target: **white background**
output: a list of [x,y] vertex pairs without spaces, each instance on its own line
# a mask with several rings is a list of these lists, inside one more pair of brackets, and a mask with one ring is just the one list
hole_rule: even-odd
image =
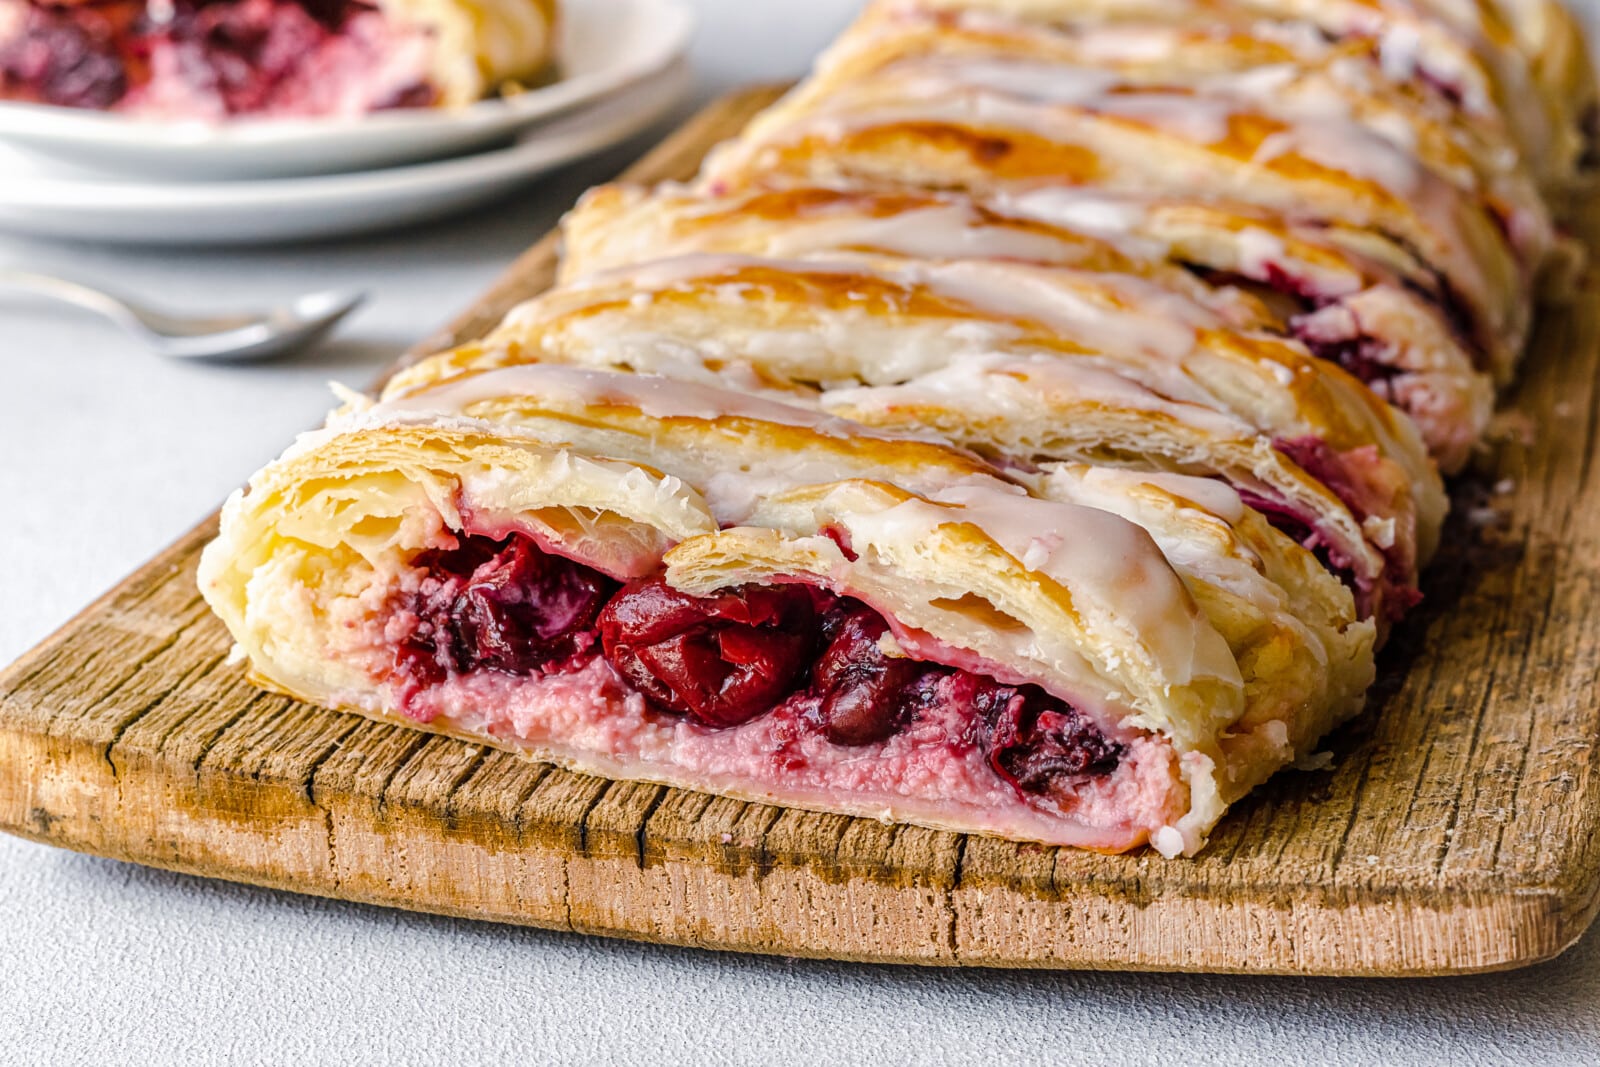
[[[1555,963],[1509,975],[1407,982],[903,969],[729,956],[410,915],[175,876],[0,838],[0,1063],[607,1063],[958,1063],[1333,1062],[1354,1064],[1600,1062],[1600,936],[1590,936]],[[519,199],[460,221],[334,245],[207,252],[143,251],[38,244],[0,237],[0,263],[61,270],[196,310],[263,303],[324,286],[364,286],[374,299],[323,351],[269,367],[163,365],[107,327],[40,305],[0,301],[0,663],[12,659],[201,517],[329,406],[326,379],[366,383],[391,356],[456,314],[588,184],[616,170],[616,154],[531,188]],[[854,0],[698,0],[700,99],[740,83],[796,76],[855,8]]]

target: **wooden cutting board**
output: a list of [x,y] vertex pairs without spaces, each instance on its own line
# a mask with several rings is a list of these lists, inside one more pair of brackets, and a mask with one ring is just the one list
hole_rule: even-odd
[[[1018,967],[1091,967],[1385,975],[1443,974],[1519,966],[1558,954],[1584,931],[1597,910],[1600,705],[1600,441],[1600,288],[1590,279],[1570,306],[1547,313],[1524,381],[1475,480],[1457,487],[1458,510],[1426,583],[1427,601],[1386,650],[1368,714],[1330,740],[1332,769],[1283,774],[1230,814],[1199,858],[1167,861],[1152,853],[1111,857],[779,808],[573,774],[474,745],[320,709],[255,690],[228,659],[229,639],[195,592],[195,559],[215,523],[205,522],[0,675],[0,829],[60,846],[207,876],[402,908],[707,947],[847,959]],[[708,145],[733,133],[775,93],[759,89],[718,102],[632,169],[637,180],[688,177]],[[468,316],[424,349],[482,334],[510,304],[549,285],[556,253],[549,238],[528,252]]]

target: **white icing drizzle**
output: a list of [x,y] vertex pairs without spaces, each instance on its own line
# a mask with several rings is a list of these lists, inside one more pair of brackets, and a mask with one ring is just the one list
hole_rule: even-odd
[[639,375],[554,364],[524,364],[463,375],[373,406],[359,417],[381,423],[393,417],[422,412],[451,416],[463,416],[477,403],[521,396],[535,398],[543,405],[565,408],[585,408],[612,403],[634,407],[652,418],[689,418],[707,420],[735,417],[806,428],[837,437],[859,436],[861,428],[812,410],[768,400],[734,390],[652,375]]
[[[1232,243],[1235,259],[1228,268],[1259,281],[1268,280],[1274,268],[1328,297],[1352,295],[1370,282],[1363,272],[1374,269],[1350,251],[1333,247],[1315,227],[1277,219],[1281,231],[1270,230],[1247,214],[1231,215],[1226,208],[1212,206],[1198,219],[1182,201],[1151,198],[1082,187],[1044,186],[1001,191],[985,199],[997,212],[1084,232],[1148,258],[1172,256],[1174,244],[1164,231],[1163,212],[1172,207],[1178,211],[1177,233],[1193,233],[1199,226],[1219,231],[1207,240]],[[1307,245],[1339,262],[1337,266],[1326,259],[1308,261],[1290,242]]]
[[1097,466],[1062,465],[1051,469],[1049,479],[1050,495],[1083,505],[1112,511],[1137,522],[1136,505],[1129,503],[1129,494],[1142,485],[1158,488],[1231,525],[1243,520],[1246,510],[1238,491],[1219,479],[1156,471],[1148,472]]
[[845,518],[848,530],[864,544],[885,540],[903,543],[923,539],[939,527],[954,522],[974,524],[1019,564],[1066,587],[1088,626],[1117,628],[1148,650],[1167,685],[1182,685],[1204,677],[1241,686],[1239,668],[1227,645],[1207,621],[1146,531],[1121,517],[1102,510],[975,486],[945,488],[923,500],[910,500],[871,515],[853,514]]
[[1043,185],[1032,188],[1001,189],[984,198],[998,213],[1028,219],[1092,236],[1113,244],[1126,254],[1144,259],[1166,259],[1172,252],[1172,243],[1157,234],[1152,225],[1152,216],[1159,203],[1147,197],[1113,193],[1095,188],[1058,185]]
[[1281,156],[1293,154],[1325,168],[1376,184],[1399,200],[1408,202],[1424,196],[1424,189],[1435,188],[1441,192],[1449,183],[1422,166],[1415,156],[1363,126],[1345,120],[1331,119],[1326,122],[1295,123],[1263,140],[1252,159],[1255,164],[1265,166]]
[[1037,269],[1021,265],[965,261],[931,266],[919,272],[929,288],[980,309],[1046,325],[1079,342],[1106,352],[1137,350],[1169,360],[1180,359],[1194,350],[1199,329],[1220,326],[1219,318],[1204,307],[1154,283],[1129,275],[1084,274],[1062,269]]
[[[1230,117],[1255,112],[1287,125],[1281,144],[1322,165],[1376,182],[1401,198],[1414,194],[1423,182],[1421,163],[1408,150],[1353,119],[1349,102],[1327,81],[1306,77],[1292,64],[1276,64],[1191,78],[1178,89],[1129,83],[1115,72],[1026,59],[934,55],[912,57],[890,66],[872,90],[904,102],[934,102],[976,94],[1045,109],[1064,109],[1118,116],[1158,128],[1197,144],[1214,144],[1228,136]],[[1416,135],[1409,129],[1402,138],[1414,147]]]
[[[802,428],[833,439],[927,442],[927,434],[878,431],[824,413],[752,397],[734,390],[658,377],[548,364],[528,364],[469,374],[332,420],[320,438],[372,428],[418,425],[512,438],[528,436],[543,442],[548,433],[523,431],[512,419],[476,419],[470,413],[475,404],[524,396],[551,410],[581,412],[596,405],[619,404],[635,407],[651,418],[712,420],[733,417]],[[857,454],[815,446],[773,456],[752,447],[744,463],[730,468],[726,456],[711,450],[669,449],[656,437],[627,434],[622,442],[606,436],[601,447],[612,458],[664,468],[694,487],[720,522],[737,523],[748,517],[765,497],[793,488],[865,477],[887,478],[915,491],[960,482],[1004,484],[998,475],[960,470],[952,453],[952,465],[892,466],[873,460],[871,450]]]
[[[1263,139],[1251,162],[1265,169],[1277,158],[1292,152],[1319,166],[1378,186],[1401,215],[1412,214],[1416,220],[1407,235],[1435,265],[1450,272],[1459,289],[1478,300],[1487,299],[1492,290],[1478,256],[1458,223],[1465,194],[1449,180],[1382,136],[1354,121],[1317,115],[1300,120],[1286,119],[1284,129]],[[1218,104],[1198,97],[1148,95],[1151,102],[1132,104],[1141,94],[1108,97],[1109,102],[1075,110],[1043,107],[988,91],[957,88],[944,96],[919,100],[897,98],[891,84],[880,84],[864,103],[844,93],[826,110],[797,124],[789,134],[839,139],[853,129],[932,121],[986,128],[1000,127],[1027,131],[1047,140],[1093,148],[1100,135],[1093,131],[1098,113],[1139,110],[1142,121],[1160,116],[1183,137],[1182,123],[1209,124]],[[1198,179],[1181,171],[1171,174],[1122,166],[1108,180],[1148,193],[1189,192]],[[1363,198],[1326,197],[1312,208],[1354,225],[1369,226],[1383,221],[1382,213]],[[1287,189],[1264,185],[1262,199],[1246,198],[1275,209],[1286,209]],[[1544,227],[1532,224],[1527,231],[1535,237],[1525,254],[1538,256]],[[1188,134],[1217,132],[1193,127]],[[1230,178],[1230,190],[1243,188]]]
[[759,268],[782,272],[872,276],[899,288],[923,290],[986,314],[1041,325],[1078,343],[1106,352],[1138,351],[1167,360],[1179,360],[1194,350],[1199,329],[1220,327],[1224,320],[1204,306],[1137,276],[1080,272],[1065,268],[980,260],[927,263],[917,261],[885,263],[864,258],[773,260],[731,255],[689,255],[596,273],[575,288],[611,287],[620,281],[643,290],[662,290],[692,281],[704,282],[728,274],[729,299],[743,300],[745,284],[737,279],[738,272]]
[[1170,59],[1185,40],[1185,31],[1165,26],[1144,23],[1136,25],[1109,25],[1084,29],[1074,35],[1074,44],[1086,61],[1116,65],[1147,65]]
[[[635,290],[664,290],[719,274],[731,274],[745,270],[782,265],[758,257],[734,254],[695,253],[621,265],[575,279],[564,287],[569,293],[608,289],[620,282]],[[542,302],[538,297],[508,312],[505,322],[511,324],[536,318]],[[843,268],[822,263],[808,263],[802,268],[808,271],[842,273]]]
[[1238,270],[1246,276],[1259,279],[1268,277],[1271,269],[1275,266],[1279,269],[1289,260],[1283,238],[1260,227],[1250,226],[1238,231],[1235,238],[1239,260]]
[[1121,77],[1115,71],[1045,62],[1018,57],[999,59],[936,55],[917,57],[894,65],[899,94],[911,99],[940,97],[955,89],[980,89],[1031,102],[1059,106],[1081,106],[1102,101],[1108,90],[1119,84]]
[[1133,379],[1126,368],[1105,369],[1082,359],[978,353],[956,357],[947,366],[896,385],[831,390],[820,399],[825,409],[845,414],[919,406],[945,407],[973,415],[1033,419],[1059,417],[1062,403],[1084,402],[1161,414],[1208,434],[1226,438],[1255,437],[1257,432],[1252,426],[1215,408],[1217,401],[1187,377],[1179,367],[1151,367],[1145,377],[1156,385],[1160,393]]
[[985,219],[970,200],[950,199],[878,216],[854,212],[848,204],[842,210],[790,219],[764,235],[764,253],[775,257],[798,257],[822,250],[846,248],[878,249],[909,257],[941,259],[970,258],[1012,259],[1069,265],[1080,262],[1093,252],[1095,245],[1018,226],[998,225]]

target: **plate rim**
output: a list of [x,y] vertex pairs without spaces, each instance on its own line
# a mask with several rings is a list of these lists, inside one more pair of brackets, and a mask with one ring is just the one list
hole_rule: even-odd
[[[553,136],[540,129],[511,147],[492,152],[359,172],[252,181],[79,183],[72,186],[74,199],[61,196],[62,181],[55,179],[33,183],[39,195],[22,199],[0,193],[0,230],[48,239],[82,239],[76,228],[23,220],[36,212],[73,213],[88,222],[107,218],[161,220],[180,207],[208,220],[230,212],[326,210],[352,198],[409,196],[420,202],[524,176],[533,176],[585,158],[641,132],[681,105],[693,80],[688,62],[683,59],[618,95],[559,120]],[[121,225],[100,239],[117,242],[208,245],[255,244],[274,240],[269,233],[229,236],[194,235],[170,242],[127,234]],[[332,226],[326,231],[329,238],[373,227]],[[92,201],[84,203],[88,185],[94,185]],[[120,186],[120,198],[105,195]]]

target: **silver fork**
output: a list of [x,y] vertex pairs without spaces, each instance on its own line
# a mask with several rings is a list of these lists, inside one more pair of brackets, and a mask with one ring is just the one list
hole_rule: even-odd
[[183,359],[235,360],[263,360],[285,354],[320,338],[364,300],[365,293],[326,291],[303,295],[282,306],[260,312],[213,316],[180,316],[166,313],[67,279],[20,270],[0,269],[0,287],[30,292],[99,313],[136,336],[160,355]]

